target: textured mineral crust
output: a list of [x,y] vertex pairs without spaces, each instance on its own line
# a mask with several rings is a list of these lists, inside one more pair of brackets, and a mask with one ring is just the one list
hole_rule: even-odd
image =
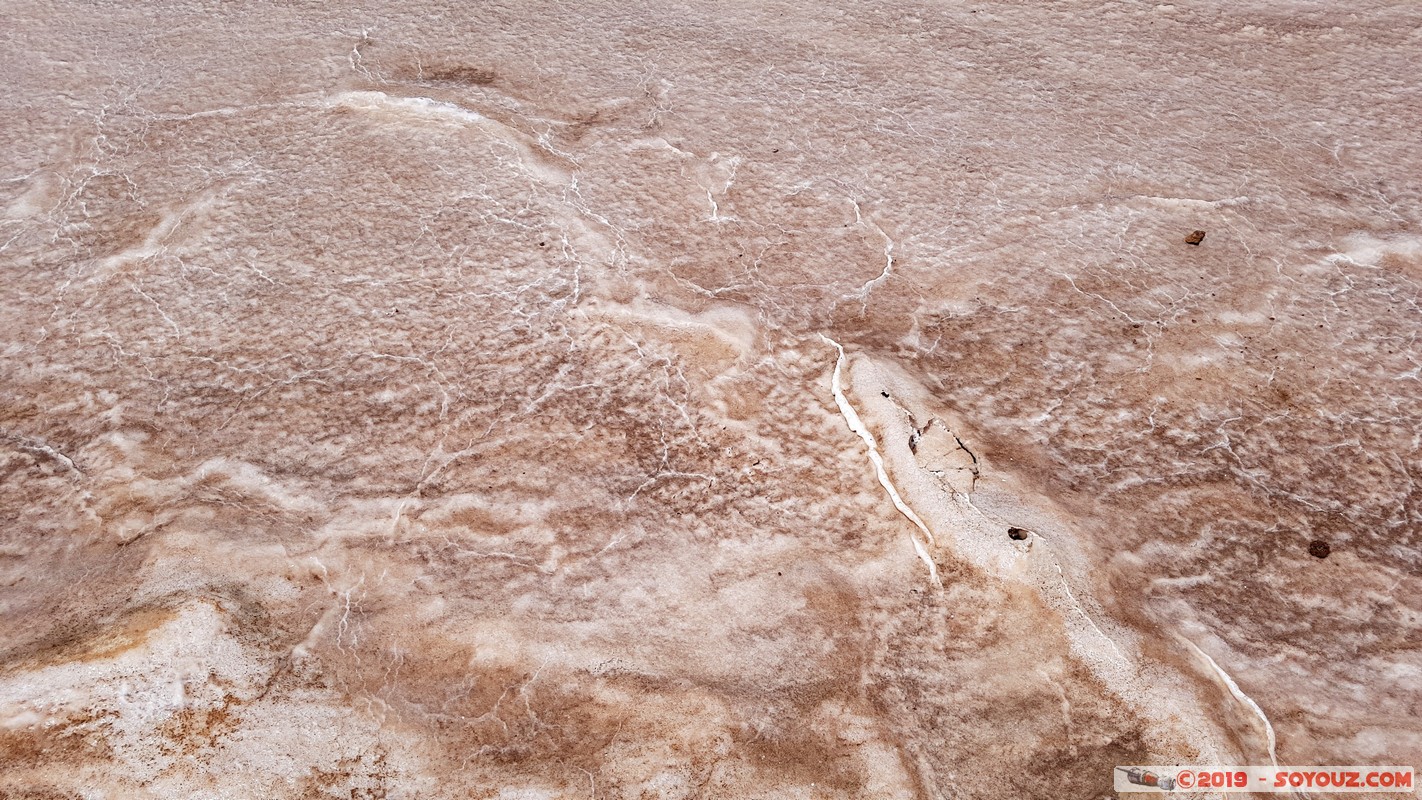
[[1422,6],[1412,2],[709,2],[44,2],[0,0],[0,700],[0,798],[1050,799],[1111,797],[1116,764],[1422,764]]

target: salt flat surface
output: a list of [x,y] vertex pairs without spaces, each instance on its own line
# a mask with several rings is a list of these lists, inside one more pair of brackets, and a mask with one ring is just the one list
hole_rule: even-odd
[[1422,764],[1422,6],[1406,2],[658,3],[7,3],[0,11],[0,631],[0,798],[1109,798],[1115,764]]

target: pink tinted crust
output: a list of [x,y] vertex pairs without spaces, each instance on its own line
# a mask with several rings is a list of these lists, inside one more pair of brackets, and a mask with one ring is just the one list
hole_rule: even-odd
[[1109,796],[1115,764],[1410,764],[1422,762],[1422,466],[1417,435],[1422,414],[1422,196],[1418,192],[1422,8],[1413,3],[706,3],[42,3],[16,0],[0,38],[0,563],[0,797],[505,798],[1080,798]]

